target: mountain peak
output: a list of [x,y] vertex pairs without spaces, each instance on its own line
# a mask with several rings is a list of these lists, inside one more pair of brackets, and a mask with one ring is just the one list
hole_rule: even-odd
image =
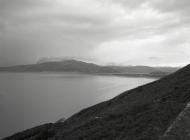
[[49,62],[58,62],[69,61],[73,60],[74,61],[89,62],[89,61],[86,60],[86,59],[78,57],[44,57],[46,58],[42,58],[37,61],[37,64]]

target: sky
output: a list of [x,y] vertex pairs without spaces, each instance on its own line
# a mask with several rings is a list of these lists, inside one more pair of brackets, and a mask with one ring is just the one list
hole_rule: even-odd
[[69,57],[79,58],[99,64],[130,65],[168,66],[183,66],[190,63],[190,0],[105,0],[0,0],[0,66],[4,66],[25,64],[36,63],[40,58]]

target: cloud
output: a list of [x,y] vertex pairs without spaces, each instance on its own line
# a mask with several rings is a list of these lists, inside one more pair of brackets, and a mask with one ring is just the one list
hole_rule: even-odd
[[[174,66],[178,65],[182,66],[186,64],[190,61],[190,46],[189,48],[190,40],[190,35],[188,30],[184,29],[180,31],[181,32],[177,31],[171,32],[166,35],[167,34],[161,35],[155,35],[151,37],[145,38],[134,39],[126,40],[119,40],[107,42],[105,42],[100,45],[96,48],[94,50],[92,54],[92,55],[97,56],[99,57],[98,61],[99,63],[103,62],[104,65],[105,64],[110,62],[116,64],[118,63],[122,65],[134,65],[139,64],[143,65],[162,66]],[[101,57],[105,59],[102,61]],[[188,36],[188,40],[187,38],[186,36]]]
[[[34,62],[41,57],[58,56],[80,56],[95,60],[101,63],[116,60],[119,62],[127,64],[140,64],[145,61],[147,65],[153,65],[156,60],[158,65],[168,65],[172,62],[172,65],[181,65],[189,62],[187,51],[188,47],[190,20],[188,15],[189,11],[189,0],[171,0],[167,1],[161,0],[92,0],[71,0],[67,1],[61,0],[4,0],[0,0],[0,52],[2,59],[0,61],[0,65],[5,65],[29,63]],[[185,52],[182,57],[178,52]],[[101,57],[105,55],[111,56],[109,57]],[[170,54],[165,52],[171,50]],[[135,57],[135,61],[131,60]],[[171,58],[176,56],[176,59]],[[151,54],[147,55],[149,51]],[[154,57],[157,59],[150,59]]]
[[188,0],[180,0],[182,1],[176,0],[168,0],[167,2],[163,0],[154,0],[149,3],[155,8],[163,12],[178,12],[185,11],[189,11],[189,9],[190,1]]

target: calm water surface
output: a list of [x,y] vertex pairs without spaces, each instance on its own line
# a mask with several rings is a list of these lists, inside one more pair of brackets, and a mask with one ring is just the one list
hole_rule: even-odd
[[11,135],[16,132],[24,130],[41,124],[50,122],[54,122],[63,117],[67,118],[68,117],[84,108],[109,99],[119,94],[124,91],[155,80],[151,78],[134,78],[111,76],[98,76],[75,74],[68,74],[36,73],[0,73],[0,139],[7,136]]

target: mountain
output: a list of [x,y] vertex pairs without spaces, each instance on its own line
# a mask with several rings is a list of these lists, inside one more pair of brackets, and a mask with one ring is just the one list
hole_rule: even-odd
[[[171,128],[176,120],[183,112],[190,101],[190,64],[174,73],[169,75],[154,82],[136,88],[125,92],[121,94],[110,100],[106,101],[85,109],[74,115],[69,118],[63,122],[59,121],[56,123],[45,124],[25,131],[14,135],[4,139],[5,140],[176,140],[187,140],[185,139],[180,139],[183,137],[174,134],[182,134],[186,133],[189,134],[189,130],[182,128],[183,127],[189,128],[190,124],[189,123],[185,124],[181,128],[171,129]],[[180,131],[171,133],[172,137],[165,136],[166,132],[171,130],[176,130]],[[186,117],[190,117],[190,114],[186,113]],[[184,130],[188,130],[187,132],[182,131]],[[189,136],[187,134],[186,138]]]
[[108,67],[120,72],[120,73],[135,74],[148,74],[159,71],[161,72],[168,73],[172,73],[178,70],[179,69],[181,68],[177,67],[158,67],[142,66],[108,66]]
[[68,57],[46,57],[42,58],[37,61],[37,64],[49,62],[59,62],[69,60],[75,60],[87,62],[90,62],[90,60],[87,61],[86,59],[81,57],[78,57],[74,56],[76,57],[72,57],[66,56]]
[[88,63],[76,60],[66,60],[62,61],[58,61],[46,62],[34,64],[28,65],[15,66],[9,67],[2,67],[1,66],[0,71],[19,72],[72,72],[89,73],[115,73],[119,72],[115,70],[114,69],[103,66],[100,66],[92,63]]
[[121,73],[135,74],[139,73],[137,74],[148,74],[152,72],[157,71],[156,68],[147,66],[109,66],[109,67],[118,71]]
[[[158,67],[138,66],[102,66],[95,64],[72,59],[68,59],[52,58],[53,59],[47,58],[45,58],[38,61],[37,64],[25,65],[16,66],[6,67],[0,67],[0,72],[4,71],[13,72],[75,72],[93,74],[110,74],[126,76],[156,76],[156,77],[160,76],[164,76],[163,73],[167,74],[175,71],[180,68],[176,67]],[[157,72],[158,71],[162,72],[162,75],[154,75],[150,73]]]
[[170,74],[168,73],[170,72],[157,71],[153,71],[155,72],[151,72],[149,75],[156,77],[156,76],[159,77],[163,77]]

